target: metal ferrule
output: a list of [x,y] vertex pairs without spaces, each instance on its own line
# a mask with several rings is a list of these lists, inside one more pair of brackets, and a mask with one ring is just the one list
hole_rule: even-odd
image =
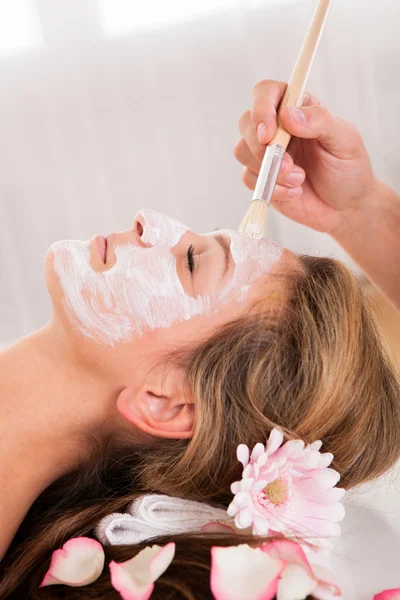
[[254,192],[252,200],[262,200],[269,205],[271,201],[272,197],[279,173],[285,152],[285,148],[276,144],[267,147],[262,163],[256,186]]

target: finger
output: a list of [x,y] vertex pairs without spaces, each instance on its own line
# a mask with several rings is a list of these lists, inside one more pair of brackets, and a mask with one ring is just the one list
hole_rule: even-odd
[[254,190],[257,182],[258,175],[247,168],[245,168],[242,173],[242,180],[246,187],[250,189],[250,190]]
[[[291,165],[294,167],[280,174],[273,194],[273,198],[278,199],[282,199],[289,195],[289,197],[297,197],[302,184],[304,183],[306,176],[304,170],[299,167]],[[254,190],[258,179],[258,172],[254,172],[250,168],[246,167],[242,174],[242,180],[249,189]]]
[[288,132],[297,137],[305,139],[318,139],[323,147],[330,153],[341,159],[349,159],[359,157],[364,147],[360,133],[357,130],[352,124],[334,115],[324,106],[317,105],[303,108],[289,107],[285,108],[280,115],[282,125],[286,128]]
[[251,120],[251,116],[250,111],[246,111],[240,118],[239,123],[239,130],[242,136],[250,151],[258,163],[261,164],[263,157],[265,153],[265,144],[260,143],[257,137],[256,131]]
[[[247,167],[253,172],[258,174],[260,170],[261,165],[261,161],[258,160],[251,151],[248,145],[244,139],[240,139],[236,145],[234,151],[234,155],[238,162]],[[265,146],[264,151],[265,153]]]
[[302,200],[303,188],[299,186],[298,188],[294,188],[286,192],[283,190],[279,193],[275,194],[272,199],[271,204],[276,210],[286,217],[290,218],[292,220],[302,224],[306,223],[304,208]]
[[277,127],[277,108],[284,95],[287,85],[286,83],[277,81],[266,80],[258,83],[254,86],[252,93],[252,100],[251,119],[254,129],[257,133],[259,142],[265,144],[269,143],[275,134]]
[[276,185],[274,192],[272,196],[271,202],[273,205],[284,201],[292,200],[301,196],[302,192],[302,187],[298,186],[290,188],[284,185]]
[[318,97],[309,92],[305,92],[303,97],[302,104],[303,107],[316,106],[322,106],[322,102],[320,101]]
[[[295,185],[299,185],[305,180],[305,172],[299,167],[295,167],[291,156],[287,153],[285,153],[282,163],[277,182],[283,185],[286,184],[290,186]],[[234,152],[236,159],[243,165],[249,169],[249,170],[258,175],[260,171],[261,165],[254,157],[246,143],[242,138],[236,146]]]

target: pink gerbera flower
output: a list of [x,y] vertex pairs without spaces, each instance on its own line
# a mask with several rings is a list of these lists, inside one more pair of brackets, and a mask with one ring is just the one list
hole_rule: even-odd
[[260,443],[255,446],[251,454],[248,447],[242,444],[238,446],[237,455],[244,468],[241,481],[233,483],[231,487],[234,497],[228,509],[228,514],[235,518],[236,527],[244,529],[252,526],[254,535],[289,535],[303,537],[308,540],[317,538],[320,544],[329,545],[326,539],[340,536],[340,527],[338,523],[344,518],[344,506],[339,502],[345,493],[344,489],[334,487],[340,479],[339,473],[329,468],[334,456],[330,453],[320,454],[322,442],[318,441],[306,446],[301,440],[289,441],[283,444],[283,433],[278,429],[273,429],[265,446]]

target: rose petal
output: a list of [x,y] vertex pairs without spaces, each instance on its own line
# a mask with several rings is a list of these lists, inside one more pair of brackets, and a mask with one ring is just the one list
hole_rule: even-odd
[[212,560],[211,575],[211,590],[216,600],[271,600],[275,597],[279,577],[285,565],[284,561],[274,560],[258,548],[252,548],[246,544],[233,547],[213,547],[211,551]]
[[317,585],[315,578],[311,576],[298,564],[291,564],[286,566],[281,574],[278,584],[277,592],[276,596],[277,600],[304,600],[316,589]]
[[148,600],[152,593],[156,579],[165,571],[172,562],[175,552],[175,543],[170,543],[163,547],[155,545],[146,547],[132,558],[122,563],[111,561],[109,565],[111,576],[111,582],[115,590],[119,592],[123,600]]
[[272,557],[277,560],[282,560],[289,564],[295,564],[300,565],[311,577],[312,573],[312,569],[303,549],[299,544],[293,541],[285,539],[277,540],[263,545],[261,549]]
[[400,588],[395,588],[397,589],[390,589],[382,592],[376,595],[375,595],[373,600],[400,600]]
[[53,552],[49,568],[40,586],[41,587],[58,584],[62,584],[75,587],[87,585],[95,581],[100,575],[103,569],[105,556],[102,545],[97,541],[93,539],[85,537],[77,537],[69,540],[63,545],[62,549],[58,549]]
[[324,565],[314,564],[313,567],[314,574],[318,582],[318,586],[316,588],[313,593],[313,597],[317,600],[334,600],[339,597],[342,597],[341,591],[339,587],[334,583],[334,574],[328,569]]
[[209,533],[217,533],[232,534],[236,534],[236,533],[235,529],[231,526],[218,522],[211,522],[201,527],[201,531]]
[[273,558],[282,560],[287,563],[281,575],[281,579],[284,583],[278,585],[277,600],[296,600],[300,598],[305,598],[311,593],[316,600],[328,600],[341,596],[340,590],[333,581],[334,576],[329,570],[322,566],[310,564],[302,547],[298,543],[285,539],[273,541],[263,545],[262,550],[268,554]]

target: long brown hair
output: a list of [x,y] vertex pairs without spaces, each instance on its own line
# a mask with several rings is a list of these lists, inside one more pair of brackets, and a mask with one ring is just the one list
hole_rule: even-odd
[[[400,406],[399,383],[382,347],[371,312],[360,282],[340,262],[323,258],[301,257],[302,269],[285,276],[285,299],[280,311],[271,310],[271,303],[259,303],[245,316],[220,328],[210,338],[172,358],[186,368],[188,385],[196,401],[195,433],[190,441],[162,440],[143,448],[119,447],[101,440],[91,453],[91,461],[85,457],[75,471],[52,484],[37,500],[26,517],[1,567],[0,599],[19,598],[22,585],[27,598],[46,598],[45,591],[36,591],[37,579],[46,571],[52,551],[71,537],[89,534],[102,515],[120,511],[137,493],[154,491],[189,498],[227,503],[231,500],[230,484],[241,476],[241,468],[236,459],[236,447],[241,442],[250,446],[265,440],[274,426],[281,427],[288,438],[300,438],[309,443],[321,438],[324,451],[334,453],[334,466],[342,475],[341,485],[347,488],[378,476],[395,463],[400,454]],[[81,600],[92,598],[89,586],[80,590]]]

